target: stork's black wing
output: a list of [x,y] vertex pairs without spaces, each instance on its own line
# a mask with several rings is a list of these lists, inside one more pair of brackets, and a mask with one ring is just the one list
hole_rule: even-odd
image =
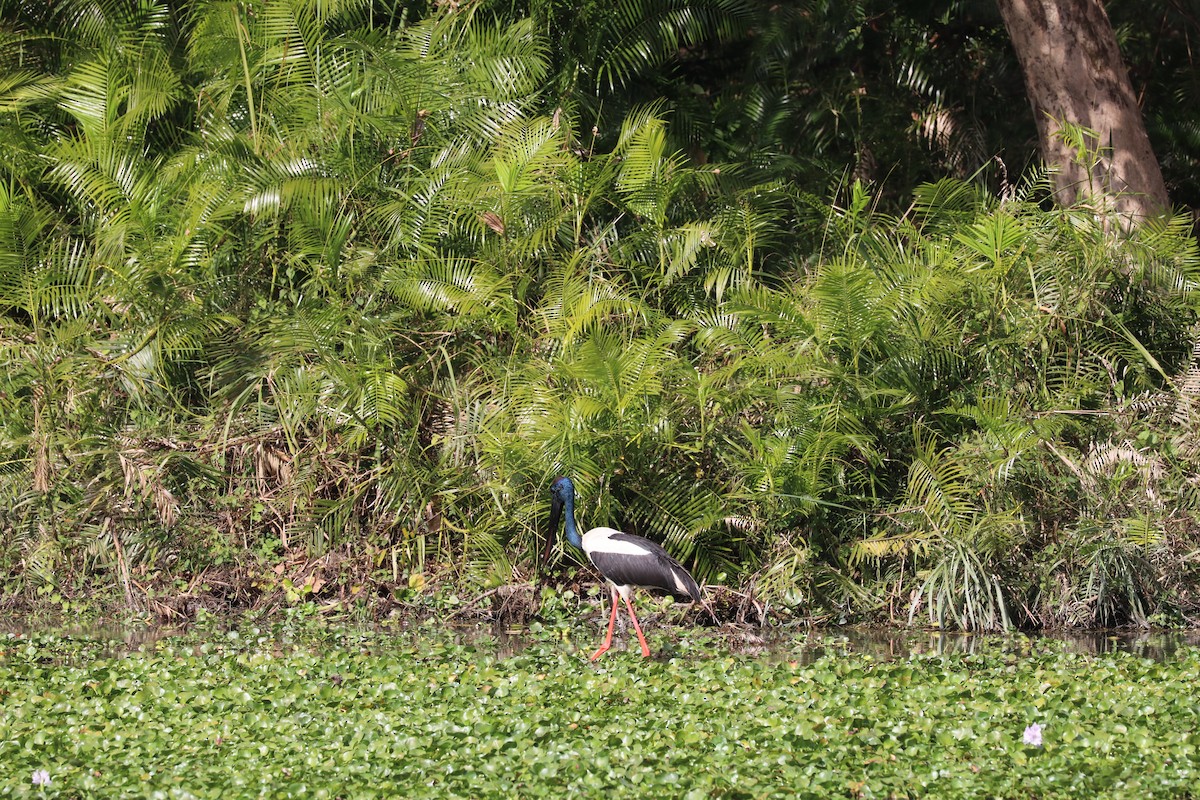
[[603,576],[618,586],[628,585],[661,590],[681,599],[689,599],[700,603],[701,597],[699,586],[686,569],[657,543],[631,534],[617,533],[609,535],[608,539],[628,543],[644,550],[644,554],[617,553],[593,550],[588,554],[593,563]]

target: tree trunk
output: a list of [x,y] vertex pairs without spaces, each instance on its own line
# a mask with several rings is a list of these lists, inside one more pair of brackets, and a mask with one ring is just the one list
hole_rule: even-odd
[[1109,20],[1100,0],[997,0],[1019,61],[1038,128],[1043,159],[1054,169],[1055,200],[1065,207],[1083,201],[1116,213],[1134,223],[1169,211],[1169,201],[1159,165],[1151,148],[1140,111]]

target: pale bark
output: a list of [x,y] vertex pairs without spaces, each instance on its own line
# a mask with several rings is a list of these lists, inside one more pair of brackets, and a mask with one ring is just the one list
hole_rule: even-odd
[[[1055,200],[1065,206],[1086,202],[1135,222],[1169,211],[1169,201],[1159,164],[1151,148],[1142,117],[1109,20],[1100,0],[998,0],[998,4],[1019,60],[1037,125],[1043,158],[1054,171]],[[1088,154],[1080,164],[1079,154],[1063,139],[1064,122],[1096,132],[1087,138]]]

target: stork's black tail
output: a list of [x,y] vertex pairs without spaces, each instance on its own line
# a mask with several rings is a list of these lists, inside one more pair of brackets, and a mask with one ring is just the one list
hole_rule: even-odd
[[659,557],[665,559],[670,569],[673,585],[662,587],[679,600],[689,599],[694,602],[702,602],[702,597],[700,587],[687,570],[676,560],[672,557],[663,553]]
[[678,585],[682,585],[686,590],[686,595],[679,592],[672,591],[677,600],[688,599],[702,606],[708,613],[714,624],[719,626],[720,622],[712,608],[703,598],[700,587],[684,567],[672,558],[671,561],[672,571]]

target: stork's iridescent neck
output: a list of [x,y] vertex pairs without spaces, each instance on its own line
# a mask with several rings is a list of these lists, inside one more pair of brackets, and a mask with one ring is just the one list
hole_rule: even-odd
[[561,477],[554,482],[552,489],[554,498],[561,503],[565,512],[565,535],[568,542],[577,549],[582,549],[582,538],[578,529],[574,510],[575,492],[572,481],[566,477]]

